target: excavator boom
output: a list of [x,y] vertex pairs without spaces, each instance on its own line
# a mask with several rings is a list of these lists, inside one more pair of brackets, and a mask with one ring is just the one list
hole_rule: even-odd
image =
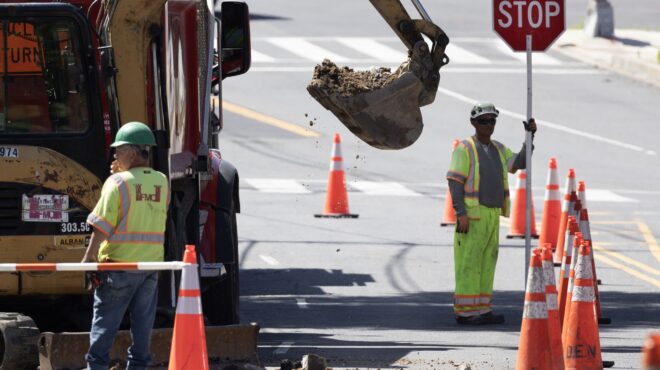
[[[371,3],[390,26],[409,51],[409,58],[405,61],[386,79],[390,82],[367,91],[351,91],[345,87],[357,78],[366,82],[380,78],[383,72],[379,71],[377,75],[344,68],[339,75],[328,76],[324,67],[331,63],[326,62],[315,69],[314,77],[307,88],[309,93],[323,106],[330,111],[353,133],[371,146],[382,149],[402,149],[414,143],[421,135],[423,124],[420,107],[434,102],[440,79],[439,69],[450,61],[445,53],[449,40],[445,32],[431,21],[419,0],[411,0],[423,19],[412,19],[399,0],[370,0]],[[431,39],[431,48],[424,39],[423,35]]]

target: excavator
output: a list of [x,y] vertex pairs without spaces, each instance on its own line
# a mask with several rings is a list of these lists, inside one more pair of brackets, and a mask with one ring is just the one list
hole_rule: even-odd
[[[209,358],[257,363],[258,324],[239,324],[239,272],[236,215],[240,210],[238,170],[222,155],[217,138],[222,128],[222,80],[246,73],[250,67],[250,34],[248,5],[242,2],[226,1],[216,4],[210,0],[38,0],[32,1],[0,0],[0,264],[79,263],[89,242],[90,226],[84,222],[98,199],[113,158],[111,143],[122,122],[143,121],[152,129],[158,145],[151,154],[152,167],[168,176],[172,193],[164,247],[166,260],[181,261],[186,244],[196,245]],[[78,272],[30,271],[0,272],[0,370],[84,368],[84,355],[88,348],[92,298],[88,275]],[[377,92],[342,100],[321,90],[309,90],[363,140],[381,147],[394,149],[409,145],[421,132],[420,106],[432,102],[439,82],[438,69],[448,61],[443,50],[449,40],[430,20],[412,20],[398,1],[370,0],[412,53],[410,59],[401,66],[397,81]],[[167,363],[180,273],[162,271],[159,282],[159,303],[151,350],[154,364]],[[113,361],[124,359],[131,335],[125,330],[119,332],[110,356]],[[382,110],[388,102],[406,100],[406,108],[400,112]],[[425,47],[422,34],[434,40],[433,48]]]
[[[381,149],[393,150],[406,148],[415,142],[422,133],[423,123],[420,107],[430,104],[434,101],[440,80],[439,69],[448,63],[449,59],[445,52],[449,39],[442,29],[434,24],[419,0],[411,0],[422,19],[411,19],[400,0],[369,0],[408,49],[410,57],[393,72],[396,78],[391,82],[381,87],[367,91],[348,95],[336,89],[329,89],[322,76],[315,75],[307,88],[308,92],[324,107],[331,112],[356,136],[371,146]],[[430,48],[423,36],[427,37],[431,43]]]

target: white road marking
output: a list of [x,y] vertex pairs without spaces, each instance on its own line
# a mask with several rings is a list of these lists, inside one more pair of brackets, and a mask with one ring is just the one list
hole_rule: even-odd
[[384,62],[389,62],[400,63],[407,59],[407,53],[390,47],[371,38],[353,37],[341,37],[336,40],[346,46],[359,52]]
[[450,63],[465,64],[492,64],[492,61],[460,47],[453,43],[449,43],[447,47],[446,52],[450,59]]
[[315,62],[319,62],[326,58],[328,58],[336,62],[346,62],[350,59],[334,53],[310,42],[304,38],[298,37],[274,37],[266,39],[271,43],[281,48],[285,49],[294,54],[304,58]]
[[296,299],[298,307],[301,309],[307,309],[309,308],[308,303],[304,298],[300,298]]
[[295,342],[284,341],[286,342],[283,342],[278,346],[276,348],[273,352],[273,354],[276,354],[281,355],[286,354],[294,343]]
[[368,195],[391,196],[421,196],[422,194],[415,192],[396,182],[383,182],[361,181],[352,181],[347,183],[349,187],[354,188]]
[[270,256],[264,255],[259,255],[259,256],[263,261],[272,266],[275,266],[280,265],[279,261],[274,258]]
[[[550,56],[543,52],[532,52],[532,65],[560,65],[561,61],[557,59]],[[516,52],[512,51],[510,47],[501,40],[498,40],[496,44],[496,48],[501,52],[507,55],[524,63],[526,63],[526,52]]]
[[619,195],[612,191],[603,189],[588,189],[586,194],[587,198],[587,202],[638,202],[638,200],[632,198],[626,197]]
[[[575,135],[591,139],[597,141],[624,148],[635,151],[642,152],[649,155],[656,155],[655,151],[649,150],[639,146],[612,139],[597,135],[547,121],[537,119],[536,121],[539,126],[546,127],[569,133]],[[454,98],[472,105],[476,104],[477,100],[468,97],[459,93],[440,87],[439,86],[438,92]],[[500,114],[501,114],[520,120],[526,120],[525,115],[516,113],[499,107]]]
[[311,193],[311,191],[306,188],[296,180],[288,179],[272,179],[255,178],[251,179],[246,179],[246,182],[261,192],[274,193],[301,194]]
[[276,61],[276,59],[275,58],[260,52],[252,48],[251,53],[251,58],[252,62],[257,63],[272,63]]

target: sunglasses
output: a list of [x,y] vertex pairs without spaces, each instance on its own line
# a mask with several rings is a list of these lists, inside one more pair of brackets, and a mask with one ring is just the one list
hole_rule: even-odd
[[495,125],[496,123],[496,119],[494,118],[486,118],[482,119],[477,119],[477,122],[481,125]]

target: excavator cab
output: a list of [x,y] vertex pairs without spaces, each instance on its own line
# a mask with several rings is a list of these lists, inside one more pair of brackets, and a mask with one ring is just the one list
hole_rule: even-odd
[[[316,67],[313,79],[307,87],[308,92],[323,106],[334,114],[351,132],[371,146],[381,149],[401,149],[409,146],[420,137],[423,127],[423,122],[420,107],[433,103],[440,79],[439,69],[450,61],[444,52],[450,40],[442,29],[434,24],[418,0],[411,0],[423,19],[412,19],[399,0],[369,0],[387,22],[408,49],[409,57],[392,73],[381,70],[374,72],[356,72],[348,68],[339,69],[328,60]],[[353,89],[356,80],[361,80],[362,89]],[[427,37],[431,42],[430,48],[423,36]],[[373,80],[382,80],[374,85]]]

